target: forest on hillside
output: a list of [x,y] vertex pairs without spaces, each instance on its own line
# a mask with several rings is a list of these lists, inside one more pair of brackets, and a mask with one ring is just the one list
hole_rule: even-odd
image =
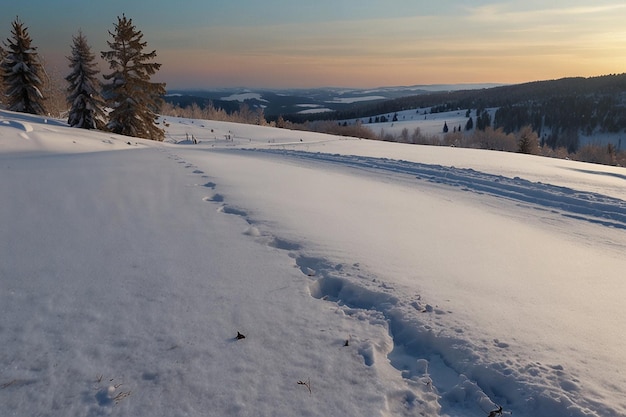
[[499,108],[490,124],[495,129],[501,129],[506,133],[518,132],[524,126],[531,126],[543,143],[554,149],[565,148],[570,152],[577,152],[580,134],[591,135],[595,133],[615,133],[626,131],[626,74],[620,74],[586,78],[580,77],[546,81],[541,81],[477,90],[468,90],[417,95],[361,105],[345,111],[312,115],[285,115],[284,119],[296,123],[323,119],[328,120],[364,119],[383,114],[391,114],[400,111],[418,108],[430,108],[432,112],[441,112],[465,109],[477,109],[477,115],[485,108]]

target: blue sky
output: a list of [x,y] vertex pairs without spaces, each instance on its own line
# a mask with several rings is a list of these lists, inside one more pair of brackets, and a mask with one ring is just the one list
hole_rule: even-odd
[[82,30],[96,54],[105,49],[109,31],[122,13],[131,18],[163,65],[156,78],[174,88],[240,86],[261,87],[313,87],[320,86],[365,87],[443,83],[494,82],[512,83],[572,76],[588,76],[626,72],[626,4],[620,0],[579,1],[569,0],[538,1],[392,0],[387,1],[329,0],[304,1],[254,0],[213,1],[113,0],[93,2],[73,0],[30,0],[0,6],[0,37],[4,40],[9,36],[11,21],[17,16],[28,26],[33,42],[49,66],[64,73],[73,33]]

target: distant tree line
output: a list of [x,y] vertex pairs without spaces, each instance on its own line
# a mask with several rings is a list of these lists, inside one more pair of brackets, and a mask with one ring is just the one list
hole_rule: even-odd
[[242,104],[246,104],[250,108],[256,107],[250,103],[250,100],[245,100],[241,102],[233,100],[223,100],[196,96],[188,94],[183,95],[168,95],[164,98],[165,104],[169,109],[174,108],[184,109],[193,106],[203,109],[210,107],[216,109],[220,109],[229,114],[239,111]]
[[542,101],[513,104],[508,104],[499,108],[495,115],[494,124],[498,127],[502,127],[505,132],[514,132],[524,125],[530,125],[540,134],[543,143],[553,148],[564,147],[571,152],[576,152],[579,146],[579,133],[590,136],[594,133],[617,133],[626,129],[626,108],[623,102],[614,95],[606,95],[596,94],[581,96],[571,95],[548,98]]
[[[84,35],[79,31],[72,39],[71,53],[68,57],[69,74],[65,78],[67,85],[65,95],[68,123],[72,127],[105,130],[124,135],[163,141],[164,131],[156,124],[166,84],[150,82],[151,76],[157,72],[161,65],[153,62],[157,51],[145,52],[147,44],[143,39],[143,34],[133,24],[132,20],[122,15],[109,33],[111,39],[107,42],[109,50],[101,52],[101,57],[108,63],[110,72],[103,75],[103,83],[98,80],[99,71],[93,54]],[[11,35],[0,49],[0,76],[3,93],[2,103],[8,110],[41,115],[49,115],[47,106],[59,93],[58,89],[51,88],[51,82],[24,23],[17,17],[12,23]]]
[[[549,146],[553,149],[564,148],[573,153],[579,149],[579,134],[590,135],[594,133],[615,133],[626,130],[626,74],[585,78],[579,77],[528,83],[477,90],[471,90],[424,94],[366,104],[343,111],[316,115],[284,115],[285,119],[297,123],[322,119],[344,120],[349,119],[374,120],[378,117],[382,123],[384,114],[395,114],[400,111],[418,108],[429,108],[431,113],[445,112],[463,109],[479,109],[474,121],[467,115],[472,127],[465,126],[466,130],[476,129],[483,130],[488,127],[501,128],[507,133],[518,132],[523,126],[530,125],[540,138],[541,144]],[[488,114],[483,111],[487,108],[499,108],[493,119],[488,119]]]
[[554,148],[540,141],[536,131],[529,125],[525,125],[515,133],[506,133],[503,128],[495,128],[488,126],[483,130],[475,129],[470,132],[464,132],[458,129],[441,134],[430,135],[424,134],[418,126],[411,133],[406,127],[398,134],[394,135],[381,129],[377,139],[385,141],[412,144],[438,146],[448,146],[523,153],[564,159],[568,159],[601,164],[626,167],[626,151],[620,150],[613,144],[604,145],[588,144],[581,146],[576,152],[570,152],[566,147],[560,146]]
[[557,80],[539,81],[513,85],[473,90],[461,90],[457,91],[428,93],[359,105],[346,110],[330,114],[288,115],[289,120],[294,120],[298,118],[312,120],[323,118],[332,118],[338,120],[364,118],[381,114],[392,114],[396,112],[418,108],[432,108],[441,111],[448,111],[461,109],[501,107],[510,104],[543,101],[553,97],[575,96],[579,97],[599,95],[621,97],[626,91],[626,73],[620,74],[586,78],[579,77],[565,78]]
[[209,120],[240,123],[266,126],[267,124],[264,113],[263,108],[259,107],[252,108],[245,102],[239,103],[236,108],[230,106],[228,111],[221,107],[214,106],[212,100],[207,100],[206,104],[201,106],[195,101],[183,107],[168,101],[161,106],[161,114],[165,116],[180,117],[192,119]]

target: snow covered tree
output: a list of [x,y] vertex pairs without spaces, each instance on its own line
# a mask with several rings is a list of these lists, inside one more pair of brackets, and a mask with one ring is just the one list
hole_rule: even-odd
[[107,127],[112,132],[129,136],[158,140],[164,140],[164,131],[157,126],[156,121],[158,117],[157,113],[162,102],[162,97],[166,92],[164,83],[151,83],[149,78],[158,71],[161,64],[151,62],[156,56],[156,50],[148,53],[143,52],[148,43],[143,40],[143,34],[135,28],[131,19],[123,15],[118,21],[113,32],[109,31],[113,41],[107,41],[110,50],[101,52],[101,57],[108,62],[112,73],[104,75],[104,79],[111,82],[104,85],[103,96],[111,110]]
[[16,18],[12,23],[12,35],[5,43],[6,49],[0,65],[2,69],[2,78],[7,108],[12,111],[36,114],[46,114],[44,103],[44,97],[42,93],[44,69],[37,53],[37,49],[31,45],[32,41],[25,26]]
[[96,77],[99,72],[96,67],[95,56],[92,52],[84,35],[80,31],[77,35],[73,37],[72,55],[66,58],[70,61],[71,72],[65,79],[69,82],[67,101],[71,107],[69,111],[68,124],[73,127],[91,129],[102,129],[105,125],[104,102],[99,93],[100,85]]

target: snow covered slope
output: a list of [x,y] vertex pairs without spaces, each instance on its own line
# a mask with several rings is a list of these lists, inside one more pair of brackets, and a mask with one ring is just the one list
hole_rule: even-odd
[[167,144],[67,128],[62,122],[0,111],[0,386],[0,402],[8,415],[259,416],[293,415],[484,416],[499,407],[518,416],[626,416],[626,337],[622,334],[626,232],[626,172],[622,169],[513,154],[383,143],[262,127],[169,118]]

